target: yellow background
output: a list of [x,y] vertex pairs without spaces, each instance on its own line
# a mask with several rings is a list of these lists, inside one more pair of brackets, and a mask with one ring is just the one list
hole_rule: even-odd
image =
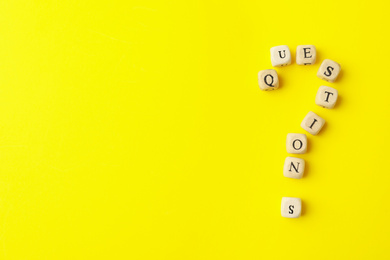
[[[382,1],[205,1],[28,1],[2,0],[0,7],[0,259],[313,259],[389,259],[390,214],[389,131],[389,3]],[[309,152],[301,157],[307,161],[307,171],[302,180],[283,178],[282,169],[286,155],[285,140],[288,132],[304,133],[299,124],[310,110],[326,119],[326,126],[318,136],[308,136]],[[271,68],[269,48],[284,44],[290,46],[294,64],[277,70],[281,80],[281,88],[271,92],[260,91],[257,82],[257,71]],[[335,109],[327,110],[313,103],[320,84],[338,88],[340,99]],[[317,78],[316,73],[321,62],[325,57],[341,63],[342,73],[337,83],[327,83]],[[303,216],[297,220],[280,217],[280,203],[283,196],[300,197],[303,201]],[[294,49],[301,44],[315,44],[318,52],[317,64],[311,66],[296,66]]]

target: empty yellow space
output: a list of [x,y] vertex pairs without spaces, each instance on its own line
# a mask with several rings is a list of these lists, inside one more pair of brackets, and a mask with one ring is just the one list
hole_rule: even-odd
[[[390,213],[389,135],[390,131],[389,44],[389,3],[384,1],[106,1],[2,0],[0,8],[0,260],[37,259],[213,259],[389,259]],[[299,124],[310,110],[327,120],[319,136],[308,135],[308,153],[298,157],[306,159],[307,168],[303,178],[299,180],[283,177],[283,164],[287,154],[285,145],[287,133],[305,133]],[[270,47],[287,44],[292,51],[293,64],[277,69],[281,88],[270,92],[260,91],[257,80],[258,71],[271,68]],[[283,196],[302,198],[304,215],[297,219],[282,218],[279,210]],[[338,89],[339,99],[335,109],[324,109],[315,104],[316,93],[321,84]],[[327,58],[340,63],[342,72],[336,83],[327,83],[316,76],[320,63]],[[310,66],[298,66],[295,62],[295,49],[300,44],[314,44],[318,54],[317,64]]]

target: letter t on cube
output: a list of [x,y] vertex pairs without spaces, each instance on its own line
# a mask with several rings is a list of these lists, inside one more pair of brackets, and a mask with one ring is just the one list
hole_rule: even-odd
[[318,91],[316,96],[315,103],[320,106],[325,108],[329,108],[330,109],[334,107],[338,98],[338,92],[336,89],[326,86],[321,86]]

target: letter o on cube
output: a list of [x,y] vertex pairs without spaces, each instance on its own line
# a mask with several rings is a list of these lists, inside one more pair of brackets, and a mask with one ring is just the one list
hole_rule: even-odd
[[289,133],[288,135],[287,133],[286,148],[288,153],[295,154],[302,154],[306,153],[307,149],[307,136],[304,134],[293,133]]

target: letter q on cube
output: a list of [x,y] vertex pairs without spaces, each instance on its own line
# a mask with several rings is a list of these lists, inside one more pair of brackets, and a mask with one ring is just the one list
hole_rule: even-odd
[[260,89],[265,91],[274,90],[279,88],[279,79],[276,71],[272,69],[267,69],[269,70],[263,70],[259,71],[258,76],[258,80]]

